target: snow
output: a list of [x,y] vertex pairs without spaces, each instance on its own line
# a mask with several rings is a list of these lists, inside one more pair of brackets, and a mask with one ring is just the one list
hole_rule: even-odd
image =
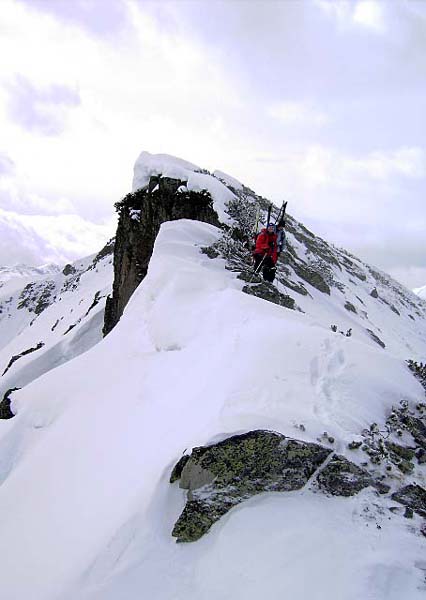
[[[243,598],[249,600],[256,600],[260,597],[326,600],[333,598],[352,600],[367,598],[394,600],[405,599],[416,600],[424,597],[424,561],[418,558],[422,547],[421,540],[414,540],[406,527],[394,517],[390,519],[379,514],[370,515],[367,523],[363,514],[368,492],[352,499],[327,498],[301,491],[282,495],[266,494],[251,499],[228,513],[212,535],[203,539],[194,546],[181,546],[168,543],[166,530],[148,531],[133,541],[134,549],[128,565],[103,587],[97,587],[92,581],[92,589],[83,595],[84,600],[136,599],[135,590],[149,590],[157,600],[193,598],[199,600]],[[105,574],[111,564],[97,565]],[[397,558],[396,545],[404,558]],[[159,580],[158,573],[168,573]],[[160,506],[164,514],[166,507]]]
[[202,172],[201,168],[187,161],[167,154],[151,154],[143,150],[139,156],[134,166],[133,191],[144,188],[148,185],[150,177],[160,175],[166,177],[184,181],[187,177],[188,173],[197,172]]
[[[107,337],[84,354],[42,375],[11,397],[16,418],[0,424],[0,544],[2,597],[13,600],[135,600],[142,597],[164,600],[257,599],[261,594],[268,598],[357,600],[361,598],[417,600],[424,596],[425,539],[416,533],[421,519],[408,520],[383,508],[387,501],[378,499],[370,489],[352,498],[329,498],[308,489],[286,494],[263,494],[233,509],[197,543],[177,545],[169,534],[185,502],[185,492],[167,482],[172,467],[186,449],[253,428],[267,428],[314,442],[325,429],[336,438],[335,450],[347,455],[346,444],[373,421],[383,422],[392,405],[405,399],[409,404],[424,401],[424,391],[407,369],[404,360],[371,344],[367,338],[348,338],[334,333],[316,317],[291,311],[240,292],[243,284],[221,259],[211,260],[199,250],[218,239],[221,231],[205,223],[183,220],[164,223],[157,238],[147,276],[132,296],[118,325]],[[426,484],[423,471],[414,473],[418,484]]]
[[[76,273],[66,276],[56,268],[49,267],[9,269],[5,271],[10,278],[0,290],[0,373],[4,373],[11,358],[30,348],[35,348],[40,341],[44,343],[43,348],[20,358],[10,367],[0,380],[0,400],[9,388],[22,387],[48,371],[84,352],[102,339],[103,318],[105,299],[111,288],[112,272],[112,255],[108,255],[93,266],[95,254],[72,264]],[[51,291],[49,306],[38,315],[34,311],[35,301],[29,300],[27,307],[21,307],[22,297],[22,289],[25,285],[34,282],[39,296],[48,286]],[[92,307],[96,295],[98,295],[98,303]],[[21,276],[12,277],[14,270]]]
[[49,275],[57,274],[60,270],[59,265],[51,264],[41,265],[37,267],[33,267],[21,264],[10,267],[0,267],[0,296],[7,296],[18,290],[23,288],[28,283],[42,279]]
[[[352,256],[349,257],[359,271],[360,277],[355,278],[344,266],[345,253],[335,248],[333,257],[338,263],[330,269],[331,276],[341,287],[330,284],[330,295],[321,292],[305,281],[301,281],[310,294],[306,296],[295,294],[294,298],[301,309],[311,316],[317,323],[326,326],[337,325],[339,331],[345,332],[351,327],[353,338],[373,346],[378,346],[368,334],[367,329],[373,331],[386,344],[386,351],[402,359],[411,359],[424,361],[426,344],[426,312],[425,307],[418,297],[386,274]],[[311,263],[313,256],[305,244],[288,232],[287,237],[297,256],[313,266],[314,270],[321,270],[315,262]],[[278,290],[284,293],[289,293],[289,289],[279,283],[275,283]],[[348,311],[345,307],[347,301],[351,302],[357,312]],[[378,298],[373,298],[370,293],[376,288],[378,292]],[[293,272],[293,281],[301,280]],[[397,308],[398,314],[390,308]]]
[[151,176],[161,176],[175,179],[185,182],[186,189],[196,192],[205,190],[209,192],[213,200],[213,205],[219,217],[220,221],[227,224],[231,223],[230,217],[227,213],[226,208],[227,203],[236,197],[221,181],[211,175],[202,172],[201,168],[193,164],[182,159],[165,154],[153,154],[143,151],[135,162],[132,192],[147,187]]
[[243,190],[243,184],[239,181],[233,177],[219,170],[215,170],[213,173],[213,176],[221,180],[225,185],[233,187],[236,190]]
[[422,286],[424,287],[417,288],[413,290],[415,294],[416,294],[421,298],[425,300],[426,300],[426,286]]

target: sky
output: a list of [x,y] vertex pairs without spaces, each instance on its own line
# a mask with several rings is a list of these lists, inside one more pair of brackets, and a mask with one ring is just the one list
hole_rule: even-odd
[[[384,2],[369,0],[344,1],[214,0],[0,0],[0,222],[14,228],[14,237],[0,242],[0,264],[41,261],[36,236],[44,241],[42,262],[78,258],[77,252],[94,252],[115,231],[114,203],[131,190],[133,164],[141,151],[176,155],[208,169],[225,171],[276,203],[289,200],[289,212],[316,233],[386,271],[411,288],[426,284],[426,115],[426,2],[415,0]],[[33,246],[18,243],[31,233]],[[69,221],[70,232],[63,234]]]

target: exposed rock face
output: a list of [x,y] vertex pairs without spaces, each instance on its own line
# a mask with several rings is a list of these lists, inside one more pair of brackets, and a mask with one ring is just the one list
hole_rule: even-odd
[[295,309],[296,305],[294,299],[287,295],[281,293],[271,284],[266,282],[262,282],[256,285],[247,285],[243,287],[242,291],[247,294],[256,296],[263,299],[281,306],[291,309]]
[[344,308],[350,312],[357,313],[357,311],[355,307],[351,302],[347,301],[345,302]]
[[73,265],[69,264],[66,264],[62,272],[65,276],[71,275],[76,273],[76,269]]
[[370,485],[376,487],[380,493],[385,493],[391,489],[387,486],[374,481],[370,474],[345,458],[341,456],[334,456],[324,469],[319,474],[317,480],[319,489],[332,495],[343,496],[351,496],[359,492]]
[[15,416],[10,407],[11,403],[10,397],[13,392],[18,390],[21,388],[12,388],[7,390],[0,404],[0,419],[9,419]]
[[386,346],[384,342],[370,329],[366,329],[366,330],[371,338],[372,339],[380,346],[383,348],[387,347]]
[[51,304],[56,300],[56,287],[54,281],[44,281],[42,282],[30,283],[26,285],[21,294],[19,300],[18,309],[28,309],[28,311],[33,312],[37,315],[39,315]]
[[426,490],[420,486],[415,484],[411,484],[404,487],[392,495],[392,499],[411,509],[422,517],[426,517]]
[[97,264],[103,259],[108,256],[113,254],[115,245],[115,238],[111,238],[107,243],[98,253],[93,260],[92,265],[88,268],[91,269],[96,268]]
[[114,259],[114,280],[112,297],[108,298],[105,311],[104,335],[108,334],[119,320],[128,301],[136,288],[146,275],[155,240],[162,222],[184,218],[206,222],[219,227],[218,215],[213,208],[212,198],[208,192],[194,192],[186,190],[182,181],[159,176],[151,178],[148,188],[128,195],[120,202],[115,205],[120,215],[115,242]]
[[[175,525],[172,534],[180,542],[188,542],[195,541],[204,535],[217,520],[234,506],[259,493],[272,491],[281,492],[297,490],[316,479],[316,485],[322,491],[335,495],[350,496],[370,485],[379,488],[380,484],[374,481],[371,475],[341,456],[335,456],[328,462],[333,451],[321,445],[288,438],[279,433],[262,430],[256,430],[240,435],[233,436],[219,443],[210,446],[194,448],[191,455],[182,457],[173,470],[170,481],[180,480],[180,487],[188,490],[187,504]],[[381,493],[389,490],[380,488]]]
[[[393,472],[395,467],[404,474],[411,474],[414,470],[413,459],[417,456],[418,464],[422,464],[422,456],[425,451],[423,447],[426,441],[421,433],[426,429],[423,422],[423,404],[411,408],[403,401],[399,408],[393,408],[385,423],[379,427],[378,423],[372,423],[368,429],[364,429],[361,433],[363,442],[353,442],[347,446],[352,450],[360,448],[369,458],[371,464],[384,467],[387,474]],[[408,446],[395,441],[401,439],[404,434],[407,441],[412,438]]]

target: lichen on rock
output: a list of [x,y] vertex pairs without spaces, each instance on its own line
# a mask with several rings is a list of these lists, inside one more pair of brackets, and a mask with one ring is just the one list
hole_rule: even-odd
[[172,531],[178,542],[193,542],[203,536],[217,520],[235,506],[255,495],[264,492],[282,492],[299,490],[309,483],[320,490],[333,495],[352,496],[371,484],[380,493],[388,493],[389,487],[376,480],[367,472],[343,457],[335,455],[331,449],[315,443],[311,443],[287,437],[279,433],[265,430],[256,430],[233,436],[213,445],[194,448],[190,456],[182,457],[173,470],[170,481],[180,480],[180,487],[187,490],[187,503]]
[[351,496],[356,494],[370,485],[374,484],[373,480],[370,474],[345,458],[341,456],[333,456],[331,460],[326,466],[318,475],[317,480],[319,489],[332,495],[343,496]]
[[184,510],[175,525],[172,534],[179,542],[190,542],[198,539],[207,532],[214,523],[234,506],[259,493],[267,491],[290,491],[302,488],[332,451],[319,445],[292,439],[276,432],[256,430],[244,434],[233,436],[215,445],[195,448],[181,471],[180,486],[188,490],[188,500]]
[[[272,284],[266,282],[262,282],[255,285],[245,285],[242,290],[244,293],[258,297],[273,303],[293,310],[296,308],[296,304],[294,300],[291,296],[280,293]],[[255,273],[252,277],[253,281],[256,276]]]

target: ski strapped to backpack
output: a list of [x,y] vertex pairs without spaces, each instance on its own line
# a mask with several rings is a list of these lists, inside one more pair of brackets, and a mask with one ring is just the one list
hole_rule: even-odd
[[283,201],[282,205],[279,211],[277,218],[275,222],[275,225],[278,225],[283,223],[285,217],[287,205],[288,203],[287,201]]
[[276,224],[277,241],[278,255],[279,255],[284,251],[286,244],[286,235],[284,230],[285,220],[285,216],[287,205],[287,201],[283,201],[283,203],[277,217]]

